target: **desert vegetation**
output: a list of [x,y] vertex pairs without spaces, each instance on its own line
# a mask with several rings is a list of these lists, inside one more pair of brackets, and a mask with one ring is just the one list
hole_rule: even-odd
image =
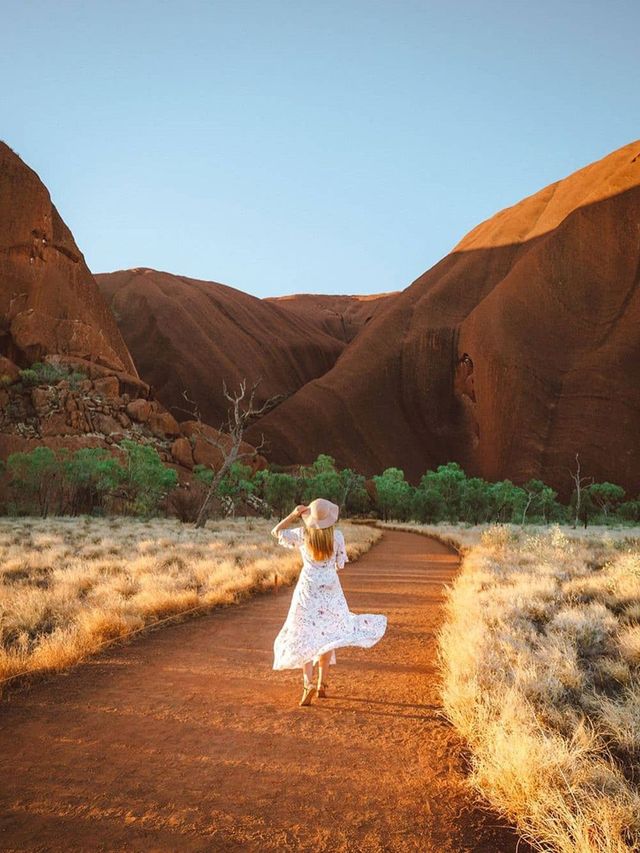
[[142,517],[169,516],[188,522],[214,515],[284,515],[297,504],[320,496],[338,503],[344,516],[374,516],[386,521],[440,525],[462,523],[476,526],[493,523],[539,525],[558,523],[617,526],[640,523],[640,497],[627,496],[622,488],[614,483],[579,480],[567,504],[561,502],[556,491],[536,478],[519,487],[509,480],[490,482],[478,477],[468,477],[459,464],[451,462],[426,472],[415,486],[409,483],[400,469],[390,468],[369,479],[350,468],[340,469],[332,457],[321,453],[312,464],[283,467],[273,464],[258,471],[243,462],[235,444],[236,455],[227,453],[223,469],[196,463],[187,482],[179,478],[174,467],[165,464],[154,447],[124,439],[110,451],[100,448],[86,448],[73,452],[42,447],[9,456],[6,464],[0,462],[0,475],[4,470],[5,497],[0,510],[9,515],[123,514]]
[[[231,604],[261,590],[294,582],[301,565],[298,552],[282,549],[269,533],[273,523],[263,519],[223,520],[199,531],[173,520],[140,521],[123,518],[100,519],[85,517],[40,519],[0,519],[0,682],[17,674],[65,668],[99,649],[105,643],[172,614],[187,613],[195,608]],[[381,536],[380,530],[343,523],[349,558],[353,561]]]
[[448,592],[445,621],[439,639],[443,678],[443,702],[448,716],[469,743],[473,770],[471,782],[541,850],[575,853],[619,853],[640,849],[640,528],[599,528],[590,532],[558,526],[527,528],[511,525],[488,525],[479,528],[399,524],[456,544],[464,554],[461,571]]

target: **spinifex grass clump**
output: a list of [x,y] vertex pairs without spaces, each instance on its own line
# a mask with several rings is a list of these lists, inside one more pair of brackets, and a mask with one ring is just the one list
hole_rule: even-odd
[[610,853],[640,849],[640,551],[638,538],[570,537],[557,526],[530,535],[514,527],[498,526],[484,530],[477,545],[468,547],[461,572],[449,592],[439,646],[444,672],[443,698],[448,715],[470,744],[474,784],[506,815],[543,848],[570,853]]

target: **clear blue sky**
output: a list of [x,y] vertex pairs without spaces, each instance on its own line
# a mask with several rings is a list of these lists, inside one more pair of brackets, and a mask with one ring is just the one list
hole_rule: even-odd
[[297,292],[370,293],[403,288],[442,257],[474,225],[504,207],[640,136],[640,2],[634,0],[263,0],[0,0],[2,47],[0,54],[2,137],[41,175],[94,273],[141,265],[223,282],[259,296]]

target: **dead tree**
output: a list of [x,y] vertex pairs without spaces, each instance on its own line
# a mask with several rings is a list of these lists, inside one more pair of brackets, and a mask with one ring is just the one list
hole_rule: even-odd
[[573,527],[576,528],[579,521],[579,518],[581,506],[583,484],[591,484],[594,479],[593,477],[581,476],[580,472],[581,470],[578,451],[576,453],[576,471],[572,472],[569,468],[569,471],[575,487],[576,496],[575,511],[575,515]]
[[253,451],[240,451],[245,429],[251,420],[260,416],[273,407],[283,395],[277,395],[266,400],[261,406],[257,407],[254,401],[256,390],[261,379],[256,380],[247,392],[247,380],[242,378],[238,392],[230,393],[224,380],[223,383],[223,394],[230,404],[227,414],[227,420],[220,425],[217,437],[206,431],[199,409],[195,403],[187,397],[186,391],[182,394],[192,406],[191,414],[198,425],[193,433],[219,451],[222,460],[213,477],[197,516],[195,524],[195,528],[203,528],[208,519],[213,501],[221,482],[234,463],[244,458],[254,456],[264,445],[264,435]]

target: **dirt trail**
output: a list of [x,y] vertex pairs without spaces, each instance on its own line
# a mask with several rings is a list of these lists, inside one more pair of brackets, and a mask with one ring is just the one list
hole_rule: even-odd
[[290,851],[386,851],[515,852],[518,838],[496,816],[476,805],[464,784],[465,766],[460,740],[439,712],[434,634],[441,620],[442,584],[452,579],[458,558],[436,541],[414,534],[386,530],[381,541],[340,575],[352,611],[387,613],[387,635],[373,649],[339,649],[330,673],[330,697],[300,709],[301,671],[272,671],[272,643],[288,611],[292,587],[195,620],[175,625],[114,649],[62,675],[9,696],[0,706],[0,851]]

